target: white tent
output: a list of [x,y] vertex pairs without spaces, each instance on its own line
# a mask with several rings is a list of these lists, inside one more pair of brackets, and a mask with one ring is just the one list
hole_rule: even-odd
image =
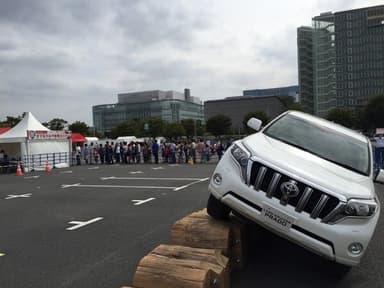
[[94,142],[95,143],[99,141],[99,138],[97,137],[85,137],[88,143]]
[[[32,113],[27,112],[22,120],[14,127],[10,130],[0,135],[0,150],[4,150],[10,160],[24,161],[24,167],[30,167],[34,168],[36,161],[41,167],[41,162],[44,161],[44,163],[48,162],[52,165],[54,165],[64,161],[69,164],[71,146],[70,139],[63,131],[52,131],[44,126],[34,117]],[[60,156],[60,158],[56,159],[56,156]],[[66,158],[63,154],[67,154]]]

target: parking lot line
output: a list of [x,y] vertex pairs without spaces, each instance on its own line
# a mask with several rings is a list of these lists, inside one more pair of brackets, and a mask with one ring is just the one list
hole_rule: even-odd
[[77,184],[67,185],[63,184],[61,188],[65,189],[66,188],[77,187],[96,188],[126,188],[145,189],[169,189],[171,190],[179,187],[163,186],[145,186],[125,185],[91,185],[76,183]]
[[181,186],[174,189],[174,191],[178,191],[186,188],[190,186],[201,182],[206,181],[210,178],[208,177],[206,178],[200,179],[191,183],[190,183],[186,185]]
[[40,177],[39,175],[34,175],[36,176],[29,176],[23,178],[25,179],[36,179]]
[[178,181],[204,181],[208,178],[172,178],[160,177],[156,178],[148,177],[119,177],[111,176],[109,177],[102,177],[99,179],[104,180],[159,180]]

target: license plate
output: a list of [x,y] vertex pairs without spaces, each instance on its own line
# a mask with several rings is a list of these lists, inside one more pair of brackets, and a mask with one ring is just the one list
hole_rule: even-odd
[[264,203],[262,211],[262,215],[264,222],[265,222],[281,230],[288,231],[290,231],[289,230],[296,219],[293,217],[283,212]]

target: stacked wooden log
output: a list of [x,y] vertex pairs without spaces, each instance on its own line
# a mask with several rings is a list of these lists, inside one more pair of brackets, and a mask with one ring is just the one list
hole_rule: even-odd
[[167,245],[160,245],[141,260],[134,275],[133,286],[139,288],[155,287],[159,288],[180,287],[190,288],[211,287],[218,287],[227,288],[229,282],[228,275],[228,258],[222,255],[219,250],[211,249],[206,249],[192,248],[183,246]]
[[204,209],[189,215],[176,222],[171,229],[171,245],[160,245],[153,250],[146,256],[141,259],[133,278],[133,288],[179,288],[207,288],[209,287],[230,288],[230,270],[242,268],[244,261],[245,250],[243,244],[244,225],[236,218],[232,217],[227,221],[218,221],[211,218]]
[[244,238],[244,225],[237,217],[232,217],[226,221],[219,221],[212,218],[207,214],[206,209],[193,213],[183,218],[175,223],[172,228],[171,235],[171,243],[174,244],[200,248],[220,249],[222,253],[230,259],[230,269],[240,269],[243,267],[245,250],[243,238]]

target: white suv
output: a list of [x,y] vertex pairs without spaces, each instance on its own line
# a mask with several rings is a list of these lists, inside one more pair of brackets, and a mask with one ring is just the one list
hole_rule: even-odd
[[[232,210],[262,225],[272,231],[327,258],[347,266],[357,265],[364,253],[374,232],[380,210],[379,201],[375,193],[374,180],[384,182],[384,170],[374,169],[371,144],[368,138],[352,130],[320,118],[297,111],[287,111],[272,121],[260,131],[234,143],[228,149],[214,171],[209,186],[210,195],[207,206],[208,214],[217,219],[226,218]],[[248,122],[248,126],[256,130],[261,128],[261,121],[252,117]]]

